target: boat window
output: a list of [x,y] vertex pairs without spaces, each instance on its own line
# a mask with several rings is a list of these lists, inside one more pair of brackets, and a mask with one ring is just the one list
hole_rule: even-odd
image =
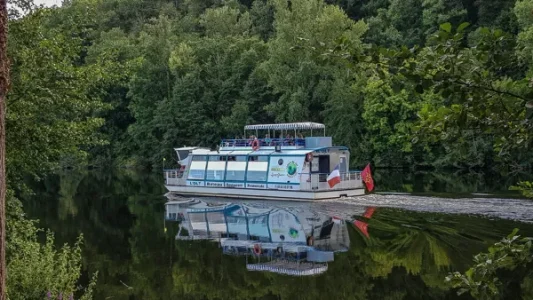
[[226,180],[244,181],[245,171],[236,171],[228,170],[226,173]]
[[209,156],[209,161],[226,161],[227,157],[228,156],[219,156],[215,155],[213,156]]
[[267,171],[250,171],[250,169],[247,173],[247,181],[259,181],[263,182],[267,180]]
[[210,224],[225,224],[224,214],[221,212],[210,212],[206,214],[207,219]]
[[224,171],[222,170],[207,170],[206,175],[206,180],[223,180],[224,178]]
[[227,216],[226,219],[227,217],[227,221],[229,224],[227,225],[234,224],[238,223],[240,218],[233,216]]
[[240,156],[228,156],[227,159],[229,161],[243,161],[245,162],[246,160],[246,156],[242,156],[242,155]]
[[188,217],[189,217],[190,222],[194,223],[198,223],[194,225],[201,225],[197,227],[199,227],[202,225],[204,225],[206,220],[205,219],[205,215],[202,211],[201,213],[189,213]]
[[192,155],[192,160],[195,161],[206,161],[206,156],[200,155],[194,155],[193,157]]
[[188,179],[198,179],[203,180],[205,175],[205,170],[203,169],[191,169],[189,172]]
[[268,156],[262,155],[264,156],[249,156],[248,159],[250,161],[258,161],[267,162],[268,160]]
[[258,216],[256,217],[251,217],[249,218],[249,222],[252,224],[265,224],[267,223],[267,219],[266,216]]

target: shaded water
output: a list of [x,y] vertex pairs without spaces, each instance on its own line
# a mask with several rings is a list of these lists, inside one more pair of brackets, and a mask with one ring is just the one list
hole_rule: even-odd
[[[438,174],[407,174],[388,172],[375,174],[380,192],[444,193],[448,196],[476,193],[491,193],[495,196],[473,199],[437,198],[403,195],[369,195],[349,201],[331,201],[309,204],[278,202],[247,202],[264,208],[297,209],[347,219],[348,251],[336,253],[326,272],[319,276],[307,277],[286,276],[268,272],[251,272],[246,270],[247,257],[224,254],[216,242],[204,241],[174,240],[179,228],[178,223],[165,221],[165,190],[160,176],[133,172],[69,172],[49,177],[44,182],[32,184],[37,195],[25,197],[24,204],[29,217],[40,219],[40,226],[55,231],[58,243],[73,242],[82,232],[85,239],[84,254],[84,281],[91,273],[99,271],[96,299],[373,299],[457,299],[456,293],[445,286],[444,277],[451,271],[463,271],[472,265],[472,257],[511,232],[513,228],[519,228],[522,235],[533,237],[533,201],[505,198],[517,196],[507,192],[507,182],[476,175]],[[519,282],[514,284],[507,299],[533,299],[533,286]],[[363,220],[368,224],[368,237],[350,221]],[[371,219],[361,217],[369,207],[376,207]],[[215,199],[220,203],[228,200]]]

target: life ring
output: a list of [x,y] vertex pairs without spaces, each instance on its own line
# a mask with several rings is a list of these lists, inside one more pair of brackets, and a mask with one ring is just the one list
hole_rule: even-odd
[[311,152],[306,155],[306,160],[307,162],[311,162],[313,159],[313,155]]
[[260,148],[259,143],[259,142],[256,138],[254,141],[253,139],[252,145],[252,149],[255,151],[259,149]]
[[262,251],[261,246],[259,244],[255,244],[253,248],[253,250],[256,255],[260,255]]

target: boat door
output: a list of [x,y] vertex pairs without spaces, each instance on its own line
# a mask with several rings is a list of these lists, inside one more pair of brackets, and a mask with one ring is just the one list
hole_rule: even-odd
[[340,164],[339,169],[340,173],[346,173],[348,172],[348,168],[346,156],[345,155],[341,155],[339,160]]
[[330,156],[328,155],[322,155],[318,157],[319,159],[319,174],[320,172],[319,178],[319,182],[326,182],[327,180],[327,178],[331,171],[330,168]]

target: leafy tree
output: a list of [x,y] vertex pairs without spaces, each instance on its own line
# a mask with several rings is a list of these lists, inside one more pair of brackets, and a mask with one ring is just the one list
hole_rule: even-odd
[[279,121],[299,121],[307,119],[319,120],[323,117],[318,113],[324,109],[324,104],[330,97],[330,90],[335,78],[347,76],[338,66],[325,65],[315,59],[313,52],[306,49],[295,49],[294,47],[298,40],[308,40],[313,43],[322,45],[326,47],[333,46],[334,41],[341,38],[350,39],[355,49],[362,49],[362,44],[360,40],[366,29],[366,25],[362,22],[354,22],[347,17],[342,10],[334,6],[326,6],[322,1],[290,1],[290,8],[288,1],[274,1],[275,13],[275,25],[276,35],[274,39],[270,41],[269,59],[262,64],[259,68],[273,90],[279,97],[278,101],[269,105],[267,110]]
[[48,29],[43,23],[54,16],[54,10],[38,10],[33,14],[20,19],[10,21],[10,42],[8,50],[11,56],[12,66],[12,91],[7,100],[8,112],[6,122],[8,129],[6,137],[8,145],[7,150],[9,170],[8,177],[30,173],[35,176],[57,166],[65,156],[73,156],[83,160],[87,156],[86,147],[106,142],[95,133],[105,120],[93,115],[105,108],[93,88],[101,86],[96,81],[104,82],[107,78],[98,64],[89,66],[79,66],[80,55],[84,48],[82,39],[77,37],[83,29],[77,26],[78,22],[73,18],[69,24],[62,28]]
[[272,36],[273,32],[274,10],[273,6],[272,1],[264,0],[256,0],[252,2],[252,6],[249,11],[251,20],[253,25],[252,32],[265,40],[267,40]]
[[422,103],[421,99],[413,92],[412,87],[407,87],[398,92],[393,90],[389,81],[376,78],[371,78],[368,82],[364,90],[365,95],[364,108],[364,112],[362,116],[365,121],[364,125],[367,130],[366,138],[372,146],[373,160],[374,164],[378,166],[383,165],[392,166],[397,164],[401,161],[408,163],[403,159],[406,153],[413,153],[413,145],[412,141],[414,133],[412,132],[413,126],[416,120],[416,114],[419,110]]
[[488,253],[480,253],[474,257],[474,261],[475,265],[463,274],[456,272],[446,277],[446,281],[454,288],[458,289],[458,295],[469,292],[475,299],[501,299],[506,297],[510,292],[499,277],[503,270],[509,270],[517,278],[519,273],[521,278],[530,278],[531,274],[527,267],[533,260],[532,240],[528,238],[522,238],[516,234],[519,229],[515,229],[511,234],[497,243],[490,247]]
[[513,12],[513,7],[516,1],[517,0],[481,0],[477,1],[474,1],[474,6],[473,10],[476,12],[477,18],[474,20],[479,26],[486,27],[498,28],[514,34],[516,34],[517,30],[516,18]]
[[87,51],[86,63],[93,65],[102,65],[102,62],[114,62],[104,64],[104,70],[108,76],[113,78],[113,84],[103,87],[103,92],[102,101],[110,108],[98,114],[105,122],[100,129],[100,134],[107,140],[108,144],[89,148],[92,161],[100,159],[117,162],[130,156],[133,150],[131,139],[127,131],[129,126],[135,121],[129,108],[130,102],[130,97],[128,97],[128,85],[134,73],[138,70],[141,59],[136,52],[135,40],[133,39],[120,29],[114,28],[107,32],[101,32],[98,38]]
[[[172,91],[172,76],[169,66],[169,58],[174,44],[173,42],[177,37],[173,34],[171,21],[167,17],[163,17],[153,20],[151,24],[146,24],[144,29],[140,34],[136,52],[141,56],[139,70],[133,75],[129,85],[129,94],[131,98],[129,109],[136,121],[128,127],[128,132],[132,139],[133,149],[139,163],[146,163],[152,156],[155,147],[160,148],[158,141],[164,133],[156,131],[153,125],[155,115],[155,111],[159,102],[170,99]],[[161,160],[157,158],[157,163]]]
[[207,9],[200,19],[200,23],[205,29],[205,33],[208,37],[219,36],[246,35],[250,30],[252,23],[249,12],[241,13],[238,8],[232,8],[227,5],[217,8],[211,8]]
[[385,8],[377,9],[377,15],[370,16],[368,19],[369,30],[367,36],[367,40],[371,43],[389,47],[397,47],[402,45],[406,45],[410,47],[423,42],[423,35],[424,31],[422,27],[423,13],[422,4],[422,0],[410,0],[406,1],[394,0],[390,0],[390,4]]
[[[465,36],[463,31],[468,24],[459,25],[456,33],[452,33],[452,25],[446,22],[426,47],[411,52],[406,48],[396,51],[386,50],[380,51],[385,55],[377,59],[398,77],[399,87],[414,84],[416,92],[428,97],[418,114],[420,119],[415,128],[416,135],[424,139],[426,149],[433,151],[444,145],[445,153],[464,153],[448,159],[445,164],[459,166],[463,164],[474,166],[483,166],[493,161],[520,163],[528,164],[530,159],[521,155],[532,145],[528,133],[531,124],[527,107],[529,95],[528,80],[520,78],[514,80],[508,77],[505,70],[516,65],[516,56],[508,51],[508,45],[513,43],[510,37],[501,31],[487,29],[482,31],[484,35],[475,47],[465,47]],[[467,157],[482,154],[478,159]]]
[[[81,235],[74,246],[65,245],[56,250],[54,236],[49,230],[46,234],[46,240],[43,246],[38,240],[39,229],[35,225],[35,221],[26,219],[23,212],[21,202],[13,197],[13,192],[9,191],[7,197],[7,213],[8,211],[7,232],[8,230],[6,255],[8,259],[7,270],[9,274],[7,283],[9,299],[35,299],[47,296],[56,298],[61,295],[66,298],[75,294],[81,294],[78,290],[78,280],[81,274],[81,245],[83,239]],[[92,283],[88,286],[81,299],[90,299],[96,280],[97,272],[95,272],[92,279]]]
[[529,198],[533,198],[533,183],[528,181],[520,181],[516,186],[512,186],[511,185],[510,190],[517,190],[521,192],[524,196]]
[[242,96],[256,83],[249,81],[255,66],[262,61],[267,49],[262,41],[256,38],[226,37],[220,38],[204,38],[186,45],[179,45],[171,55],[172,71],[176,78],[173,97],[169,101],[165,101],[158,107],[157,126],[160,131],[170,133],[163,137],[162,142],[166,145],[201,144],[211,146],[213,142],[217,142],[226,134],[237,134],[245,124],[240,122],[250,121],[247,109],[254,99],[247,99]]
[[460,24],[466,21],[466,11],[463,7],[461,1],[453,0],[455,1],[435,0],[424,0],[422,4],[423,8],[422,17],[423,17],[422,24],[425,31],[425,35],[427,36],[433,33],[438,30],[438,26],[445,23]]

